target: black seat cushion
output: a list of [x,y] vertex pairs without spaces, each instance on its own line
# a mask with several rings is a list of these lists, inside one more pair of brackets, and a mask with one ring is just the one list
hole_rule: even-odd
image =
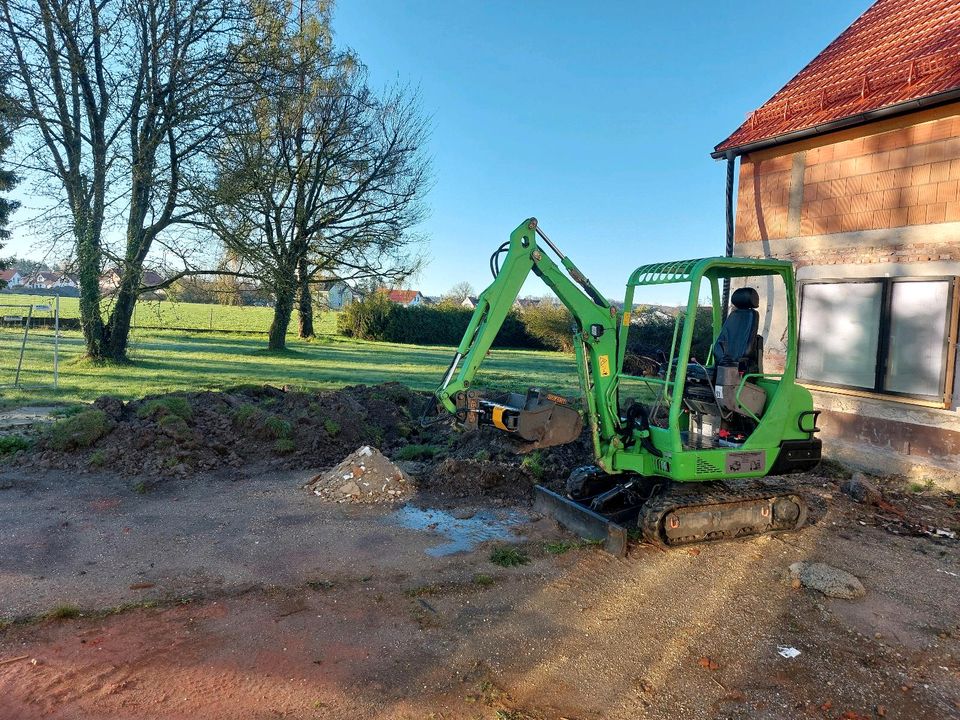
[[759,295],[755,289],[747,287],[736,290],[730,300],[736,309],[729,313],[721,329],[713,350],[715,364],[737,364],[743,373],[752,373],[759,372],[759,352],[760,343],[758,342],[759,314],[756,309],[759,305]]

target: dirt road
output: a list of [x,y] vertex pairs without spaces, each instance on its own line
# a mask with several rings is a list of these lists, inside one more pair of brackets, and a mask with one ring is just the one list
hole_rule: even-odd
[[[816,524],[800,533],[666,552],[638,545],[622,560],[587,546],[551,555],[544,543],[564,537],[546,520],[531,519],[525,506],[493,508],[461,521],[452,539],[450,516],[436,512],[419,525],[389,506],[361,507],[326,502],[299,490],[308,473],[206,478],[167,484],[142,494],[112,475],[75,475],[53,471],[26,479],[10,469],[0,475],[0,616],[10,618],[83,608],[83,617],[14,623],[0,633],[0,664],[0,718],[560,718],[960,718],[960,559],[955,541],[896,536],[867,524],[867,513],[825,481],[808,486],[821,500]],[[816,559],[852,572],[863,580],[868,594],[859,601],[832,600],[784,579],[789,563]],[[505,568],[489,563],[490,535],[511,536],[532,558],[527,565]],[[791,660],[778,654],[781,646],[801,651]]]

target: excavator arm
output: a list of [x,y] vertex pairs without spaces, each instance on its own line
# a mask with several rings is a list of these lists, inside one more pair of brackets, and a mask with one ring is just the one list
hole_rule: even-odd
[[[468,427],[489,424],[541,447],[571,442],[578,437],[582,428],[582,416],[563,398],[533,387],[525,395],[511,394],[505,398],[491,399],[472,387],[473,380],[519,294],[524,282],[531,272],[540,277],[575,318],[573,332],[585,413],[590,424],[597,456],[604,454],[600,449],[617,437],[620,423],[616,399],[619,378],[618,325],[623,318],[568,258],[556,247],[539,227],[535,218],[530,218],[514,230],[509,239],[491,257],[492,284],[480,294],[476,308],[460,344],[436,394],[439,403]],[[537,241],[541,240],[559,258],[559,265]],[[505,252],[502,267],[498,260]]]

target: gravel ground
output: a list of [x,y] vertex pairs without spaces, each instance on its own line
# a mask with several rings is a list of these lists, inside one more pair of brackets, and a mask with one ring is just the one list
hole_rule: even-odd
[[[498,502],[501,519],[514,518],[515,541],[531,562],[507,569],[490,563],[490,541],[454,554],[429,553],[448,539],[429,524],[417,531],[402,526],[391,507],[329,503],[301,489],[311,471],[267,474],[252,470],[146,486],[108,474],[0,472],[0,617],[45,613],[65,602],[82,608],[82,617],[14,623],[0,633],[0,718],[513,718],[761,718],[960,718],[960,558],[955,540],[895,532],[916,526],[916,506],[955,508],[948,496],[926,492],[901,514],[851,501],[830,478],[802,478],[815,503],[815,524],[801,532],[669,551],[638,545],[622,560],[591,547],[565,550],[573,542],[545,519],[530,518],[527,505]],[[788,567],[798,561],[822,562],[857,575],[867,590],[862,600],[836,600],[790,582]],[[465,518],[493,503],[488,497],[459,499],[457,514]],[[420,494],[413,502],[430,507],[435,498]],[[800,651],[793,659],[779,655],[788,646]],[[108,613],[119,605],[154,605]]]

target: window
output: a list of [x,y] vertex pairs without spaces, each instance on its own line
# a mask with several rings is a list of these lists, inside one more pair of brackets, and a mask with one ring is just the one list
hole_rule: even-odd
[[948,365],[951,361],[950,344],[953,319],[954,278],[872,278],[843,281],[810,281],[801,284],[801,310],[798,378],[811,382],[942,402],[947,389]]

